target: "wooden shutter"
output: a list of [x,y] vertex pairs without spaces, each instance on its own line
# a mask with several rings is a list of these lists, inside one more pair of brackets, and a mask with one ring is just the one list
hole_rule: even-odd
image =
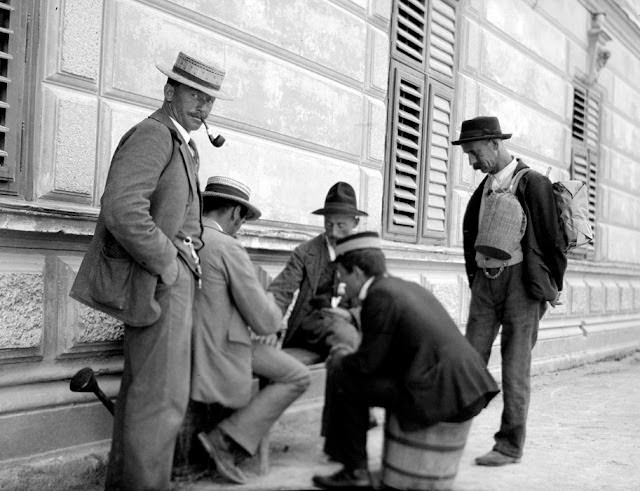
[[391,126],[389,136],[388,174],[387,231],[393,234],[398,234],[408,239],[417,237],[419,213],[423,133],[425,86],[423,76],[394,62],[393,62],[393,102],[390,112]]
[[13,58],[10,52],[10,42],[14,33],[12,29],[12,20],[13,9],[7,1],[0,2],[0,181],[15,181],[15,163],[13,165],[9,162],[15,162],[16,155],[9,155],[8,151],[8,139],[7,135],[9,131],[7,114],[10,107],[8,96],[10,85],[12,81],[9,77],[9,67],[12,63]]
[[427,20],[425,0],[397,0],[393,2],[394,8],[392,31],[392,57],[400,60],[418,69],[424,69],[426,62],[426,24]]
[[442,81],[452,84],[454,79],[455,61],[456,19],[456,10],[455,5],[443,0],[432,0],[431,4],[429,28],[429,53],[428,58],[429,76],[438,78]]
[[434,81],[430,84],[430,90],[428,102],[429,127],[426,156],[425,185],[424,194],[426,198],[423,205],[424,213],[422,236],[427,237],[444,237],[446,230],[446,213],[447,207],[450,148],[450,138],[453,90]]

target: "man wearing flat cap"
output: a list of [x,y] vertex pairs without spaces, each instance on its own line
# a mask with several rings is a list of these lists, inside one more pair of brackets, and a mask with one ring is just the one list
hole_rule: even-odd
[[344,345],[335,345],[327,361],[333,381],[329,386],[334,393],[327,425],[325,450],[333,460],[342,464],[343,468],[331,475],[315,475],[312,483],[321,488],[345,488],[371,487],[371,480],[368,472],[366,447],[369,407],[383,407],[394,414],[403,431],[415,431],[443,421],[458,422],[467,420],[479,413],[498,392],[498,388],[480,356],[464,338],[454,321],[433,294],[417,284],[388,275],[379,237],[376,232],[361,232],[337,241],[335,262],[341,280],[345,282],[347,295],[362,302],[361,318],[362,341],[357,350]]
[[[294,357],[275,347],[252,339],[251,333],[263,336],[273,334],[281,328],[282,313],[270,293],[266,292],[261,285],[249,256],[235,236],[245,221],[259,219],[260,211],[249,201],[250,193],[248,186],[228,177],[215,176],[209,179],[203,194],[204,246],[200,253],[202,265],[202,288],[196,293],[193,334],[193,367],[191,387],[191,399],[205,403],[217,403],[236,410],[209,432],[200,432],[198,438],[214,462],[219,473],[229,481],[242,485],[246,479],[241,469],[236,466],[236,460],[256,453],[259,443],[277,419],[306,389],[310,382],[308,368]],[[256,394],[251,396],[252,373],[270,382]]]
[[112,443],[107,472],[106,489],[131,490],[169,490],[175,441],[188,405],[191,363],[191,337],[193,300],[200,276],[198,252],[202,245],[202,233],[198,171],[198,154],[191,136],[208,116],[215,100],[228,98],[221,88],[225,72],[214,64],[197,60],[181,52],[172,68],[157,67],[168,79],[164,87],[164,102],[161,108],[129,130],[122,138],[113,156],[101,201],[101,209],[92,241],[80,267],[70,294],[75,299],[124,322],[124,369],[115,411]]
[[[463,122],[459,139],[451,144],[461,145],[472,167],[487,175],[470,198],[463,221],[463,235],[465,262],[471,293],[471,298],[466,337],[488,363],[492,346],[501,326],[502,386],[504,405],[500,429],[494,436],[495,443],[491,451],[475,460],[478,465],[497,466],[519,462],[523,453],[527,415],[530,396],[531,351],[536,343],[539,321],[546,310],[546,302],[557,305],[567,261],[564,252],[564,240],[560,226],[551,183],[548,178],[531,169],[521,160],[513,157],[504,146],[504,141],[512,135],[503,133],[497,117],[480,116]],[[498,205],[500,193],[514,193],[524,218],[524,227],[504,227],[508,220],[499,218],[502,212]],[[515,238],[505,241],[505,230],[515,230]],[[502,247],[488,247],[499,242]]]
[[288,349],[293,349],[310,361],[324,360],[333,344],[345,343],[355,347],[359,341],[359,334],[356,327],[358,314],[357,304],[341,295],[339,284],[332,261],[335,256],[334,249],[336,240],[351,234],[358,225],[359,218],[368,214],[358,209],[354,189],[350,184],[341,181],[334,184],[328,191],[323,207],[311,213],[323,216],[325,232],[300,245],[292,253],[285,267],[267,288],[274,294],[276,301],[284,313],[294,298],[294,293],[298,291],[289,319],[282,346]]

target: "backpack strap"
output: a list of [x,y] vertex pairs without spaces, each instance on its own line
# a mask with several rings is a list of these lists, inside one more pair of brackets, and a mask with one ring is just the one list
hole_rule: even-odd
[[512,178],[512,179],[511,183],[509,187],[509,190],[513,195],[517,189],[517,187],[521,178],[531,170],[530,168],[524,168],[517,172]]

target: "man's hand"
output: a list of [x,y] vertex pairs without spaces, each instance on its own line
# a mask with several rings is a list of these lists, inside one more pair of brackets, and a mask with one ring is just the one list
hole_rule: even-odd
[[342,358],[346,355],[355,351],[353,348],[345,344],[340,343],[332,347],[326,360],[325,364],[327,369],[331,369],[340,364]]
[[350,311],[346,309],[340,307],[336,307],[330,308],[322,308],[321,311],[326,314],[334,316],[339,317],[349,322],[353,321],[352,320],[352,316]]
[[563,303],[561,300],[561,296],[562,292],[558,292],[558,293],[555,299],[550,301],[549,302],[552,308],[555,308],[556,306],[563,305]]

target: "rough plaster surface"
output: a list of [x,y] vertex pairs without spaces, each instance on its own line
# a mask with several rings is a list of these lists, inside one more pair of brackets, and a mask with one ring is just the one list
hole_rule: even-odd
[[76,341],[80,343],[93,343],[98,342],[121,341],[124,334],[124,327],[121,322],[105,314],[85,306],[81,306],[78,320],[79,322],[79,332]]
[[17,348],[29,348],[39,346],[42,338],[43,320],[43,275],[39,273],[0,273],[0,349]]
[[59,53],[61,71],[92,80],[97,80],[99,71],[102,16],[102,0],[65,0],[64,5],[62,35],[62,48]]

